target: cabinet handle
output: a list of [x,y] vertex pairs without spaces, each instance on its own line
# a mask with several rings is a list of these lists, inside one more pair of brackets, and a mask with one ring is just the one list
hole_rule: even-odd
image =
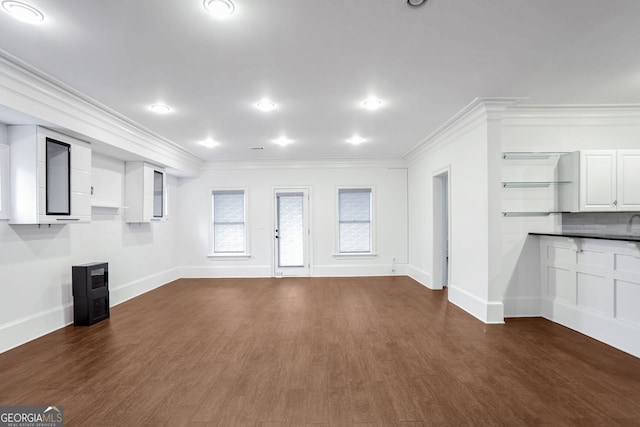
[[56,221],[78,221],[81,219],[79,218],[57,218]]
[[617,206],[617,200],[614,200],[613,205],[616,206]]

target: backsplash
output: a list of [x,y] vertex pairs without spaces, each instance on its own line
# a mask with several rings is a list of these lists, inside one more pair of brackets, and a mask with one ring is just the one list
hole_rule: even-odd
[[[640,212],[590,212],[586,213],[562,213],[562,229],[563,233],[583,233],[609,235],[640,235]],[[630,221],[635,214],[630,228]]]

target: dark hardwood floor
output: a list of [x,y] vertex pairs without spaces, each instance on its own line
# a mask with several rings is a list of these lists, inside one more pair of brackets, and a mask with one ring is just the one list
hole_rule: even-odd
[[506,426],[564,425],[577,426],[640,426],[640,360],[544,319],[513,319],[502,325],[486,325],[447,302],[445,292],[433,292],[405,277],[380,277],[376,278],[182,279],[113,308],[110,319],[89,327],[70,326],[0,355],[0,405],[63,405],[67,426],[214,426],[429,426],[433,425]]

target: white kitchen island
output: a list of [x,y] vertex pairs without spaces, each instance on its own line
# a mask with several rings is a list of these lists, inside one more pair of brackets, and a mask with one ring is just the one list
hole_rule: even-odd
[[541,286],[541,311],[543,317],[585,334],[635,356],[640,358],[640,236],[610,236],[583,234],[540,233],[529,233],[540,240]]

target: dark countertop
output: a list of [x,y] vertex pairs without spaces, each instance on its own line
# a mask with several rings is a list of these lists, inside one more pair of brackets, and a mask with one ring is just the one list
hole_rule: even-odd
[[579,233],[536,233],[532,232],[528,235],[545,236],[563,237],[570,238],[586,238],[590,239],[611,240],[619,241],[636,242],[640,242],[640,235],[630,235],[626,236],[622,235],[603,235],[599,234]]

